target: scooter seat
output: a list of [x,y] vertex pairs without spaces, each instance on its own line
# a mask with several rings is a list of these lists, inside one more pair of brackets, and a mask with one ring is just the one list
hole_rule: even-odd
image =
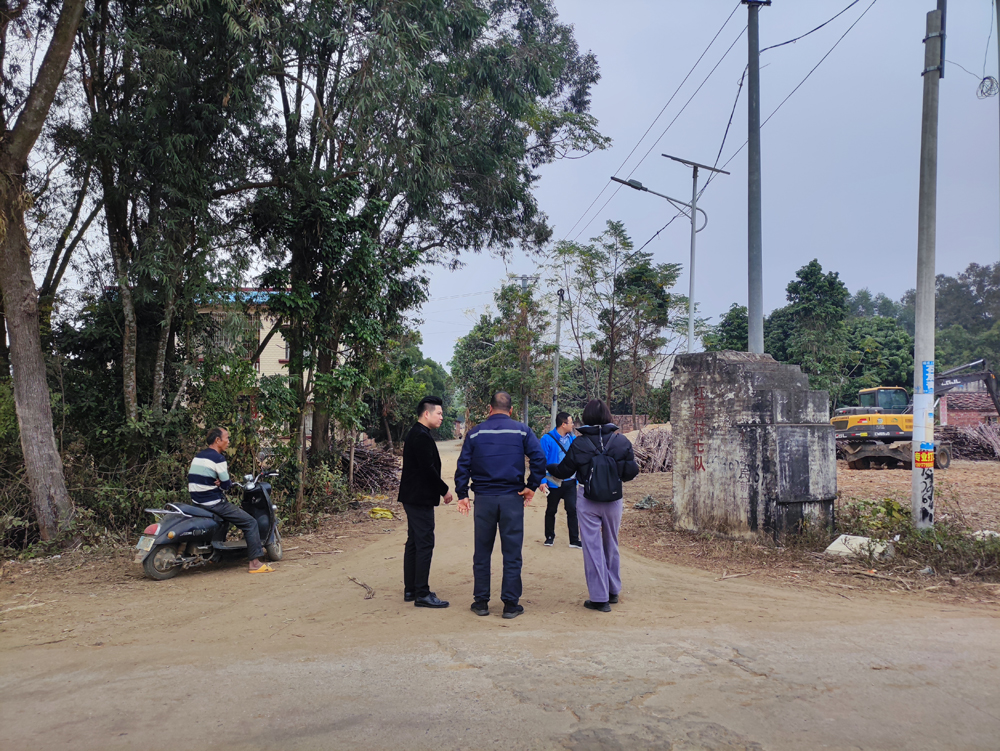
[[173,504],[182,512],[191,516],[207,518],[219,518],[208,508],[201,507],[190,504]]

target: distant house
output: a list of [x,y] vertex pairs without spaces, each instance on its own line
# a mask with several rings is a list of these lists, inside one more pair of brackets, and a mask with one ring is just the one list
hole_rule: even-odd
[[985,391],[977,392],[962,392],[956,391],[942,395],[939,405],[939,412],[941,425],[949,425],[965,427],[974,427],[982,423],[997,423],[1000,418],[989,394]]
[[[222,301],[200,307],[198,313],[206,317],[213,345],[218,348],[236,353],[247,359],[252,358],[276,323],[276,318],[268,311],[267,304],[273,291],[265,289],[245,288],[224,295]],[[279,330],[274,333],[253,363],[259,377],[288,375],[289,346]],[[307,440],[311,440],[313,415],[310,409],[305,416],[305,425]]]

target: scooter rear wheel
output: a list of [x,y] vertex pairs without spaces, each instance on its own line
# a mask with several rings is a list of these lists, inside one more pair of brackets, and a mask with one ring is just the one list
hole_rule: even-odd
[[283,556],[280,533],[275,529],[274,536],[274,542],[265,546],[265,550],[270,561],[275,562],[280,561]]
[[153,548],[143,562],[143,568],[146,575],[155,580],[164,580],[172,578],[179,574],[182,569],[180,565],[171,565],[172,561],[178,556],[178,547],[174,545],[161,545]]

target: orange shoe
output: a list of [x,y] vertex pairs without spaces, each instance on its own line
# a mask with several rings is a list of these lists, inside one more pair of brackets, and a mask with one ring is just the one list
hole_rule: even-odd
[[263,563],[258,569],[253,569],[249,570],[249,574],[269,573],[273,572],[277,569],[270,567],[267,563]]

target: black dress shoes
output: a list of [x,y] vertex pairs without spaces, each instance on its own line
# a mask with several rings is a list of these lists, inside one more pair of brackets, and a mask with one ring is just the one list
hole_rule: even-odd
[[433,592],[424,597],[415,598],[414,603],[415,607],[438,608],[447,608],[450,604],[448,601],[444,601],[438,598]]
[[404,591],[404,602],[412,602],[415,600],[415,596],[414,592],[410,591]]
[[586,600],[584,603],[584,607],[588,609],[596,610],[602,612],[611,612],[611,608],[609,602],[594,602],[590,600]]
[[618,604],[619,600],[619,595],[617,594],[609,594],[609,603],[612,604]]

